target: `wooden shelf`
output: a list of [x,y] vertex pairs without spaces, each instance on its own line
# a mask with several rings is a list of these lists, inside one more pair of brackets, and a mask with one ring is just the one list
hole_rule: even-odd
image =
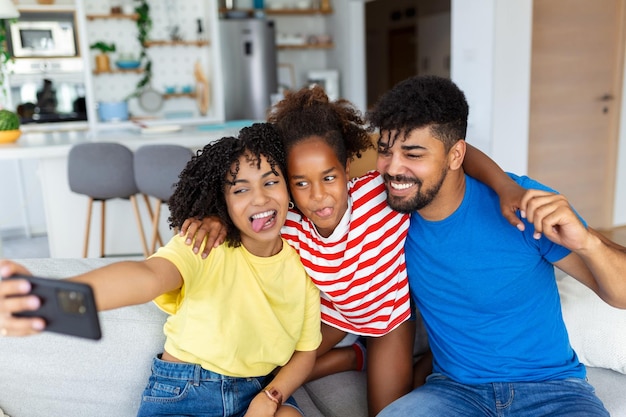
[[325,15],[329,15],[333,13],[332,9],[327,10],[315,9],[264,9],[264,12],[268,15]]
[[89,14],[85,16],[88,20],[105,19],[126,19],[135,21],[138,20],[138,14]]
[[210,45],[210,43],[208,40],[188,41],[182,41],[160,40],[152,40],[150,41],[146,41],[144,44],[145,47],[162,46],[195,46],[200,47]]
[[166,93],[161,96],[165,99],[180,98],[196,98],[196,96],[195,92],[192,92],[188,93]]
[[127,73],[135,73],[137,74],[145,72],[143,68],[127,69],[120,69],[116,68],[108,71],[103,71],[93,70],[93,74],[96,75],[106,74]]
[[332,49],[335,45],[332,43],[320,43],[316,44],[312,44],[292,45],[277,45],[277,50],[300,50],[323,49]]
[[234,9],[220,8],[218,13],[225,14],[232,12],[245,13],[249,16],[254,15],[257,11],[261,11],[267,15],[308,15],[306,16],[315,15],[329,15],[333,13],[332,9],[327,10],[315,9],[267,9],[269,8],[261,9]]

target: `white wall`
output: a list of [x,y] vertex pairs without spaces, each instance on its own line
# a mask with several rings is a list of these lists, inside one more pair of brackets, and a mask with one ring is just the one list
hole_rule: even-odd
[[341,95],[362,110],[366,109],[367,98],[366,89],[365,32],[365,13],[363,0],[337,0],[332,3],[334,11],[333,15],[329,17],[329,27],[335,43],[335,47],[329,54],[328,64],[330,68],[338,68],[340,73]]
[[493,118],[494,98],[494,46],[495,42],[494,23],[494,5],[496,0],[451,0],[451,78],[464,92],[469,105],[469,112],[467,141],[491,156],[493,129],[492,122]]

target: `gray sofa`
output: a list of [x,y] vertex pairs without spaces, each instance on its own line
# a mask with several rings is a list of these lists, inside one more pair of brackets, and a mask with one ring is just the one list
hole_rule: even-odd
[[[6,338],[0,340],[0,408],[10,417],[64,416],[81,417],[115,416],[122,417],[135,415],[140,395],[148,377],[152,357],[161,351],[163,344],[162,325],[166,315],[151,303],[101,313],[103,338],[98,342],[48,333],[26,338]],[[327,377],[308,384],[298,390],[295,396],[307,416],[367,417],[365,399],[365,374],[357,372],[346,372]],[[626,417],[626,358],[619,358],[619,349],[626,349],[626,343],[610,347],[609,343],[618,343],[619,339],[608,340],[604,335],[596,335],[600,356],[581,344],[589,361],[597,364],[589,369],[589,379],[613,416]],[[37,275],[53,277],[65,277],[114,261],[107,259],[68,260],[64,259],[30,259],[21,261]],[[585,310],[581,298],[589,295],[577,287],[570,289],[571,278],[563,277],[558,283],[565,282],[564,291],[568,306],[564,305],[564,315],[568,320],[568,314],[589,316],[601,313],[600,319],[607,316],[607,311],[590,312]],[[616,310],[610,312],[613,322],[607,324],[613,333],[620,332],[626,335],[626,312]],[[418,339],[424,341],[423,328],[418,326]],[[604,351],[611,351],[610,358],[599,358]],[[575,343],[586,343],[574,336]],[[574,332],[587,332],[585,327]],[[576,308],[568,309],[570,304]]]

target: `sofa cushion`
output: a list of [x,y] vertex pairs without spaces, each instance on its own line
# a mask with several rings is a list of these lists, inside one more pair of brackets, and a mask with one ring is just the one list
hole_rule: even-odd
[[588,366],[606,368],[622,373],[626,373],[626,311],[609,306],[590,289],[575,279],[569,276],[559,276],[557,281],[561,298],[563,316],[567,327],[571,343],[581,362]]
[[[139,407],[141,392],[148,380],[152,358],[163,350],[164,338],[162,327],[167,316],[152,303],[138,305],[99,313],[103,336],[101,340],[95,341],[46,332],[28,338],[5,338],[1,340],[0,368],[2,372],[0,379],[0,406],[10,417],[28,417],[72,415],[77,416],[96,416],[100,415],[133,416]],[[33,274],[56,278],[70,276],[111,262],[111,260],[98,260],[30,259],[21,261]]]

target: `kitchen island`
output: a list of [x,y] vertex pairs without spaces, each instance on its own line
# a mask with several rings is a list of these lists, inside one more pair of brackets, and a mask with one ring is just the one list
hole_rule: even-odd
[[[144,133],[138,128],[109,129],[95,134],[85,131],[24,132],[16,143],[0,145],[0,160],[12,160],[37,159],[43,200],[50,254],[53,258],[78,258],[82,256],[82,251],[87,211],[87,197],[72,192],[69,188],[67,176],[67,164],[69,151],[73,145],[85,142],[118,142],[133,150],[145,144],[176,144],[185,146],[195,151],[207,144],[224,136],[236,136],[242,127],[250,125],[254,122],[245,120],[228,122],[221,124],[185,126],[178,131],[167,133]],[[142,255],[142,248],[137,225],[130,202],[122,199],[107,201],[106,238],[105,254],[114,256]],[[99,249],[99,227],[94,227],[99,221],[100,210],[96,207],[93,215],[88,257],[97,257]],[[152,232],[147,207],[139,202],[144,229],[148,235]],[[169,213],[166,208],[162,211],[161,222],[161,231],[167,230],[167,219]],[[164,239],[169,237],[166,233]]]

